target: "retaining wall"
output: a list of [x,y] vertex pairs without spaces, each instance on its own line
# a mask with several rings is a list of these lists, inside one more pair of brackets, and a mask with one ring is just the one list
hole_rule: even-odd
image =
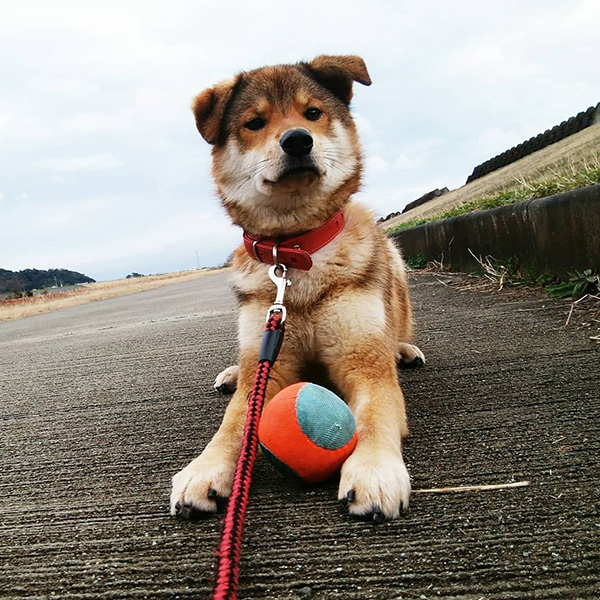
[[444,264],[459,270],[476,270],[479,266],[469,249],[477,256],[492,256],[496,259],[505,261],[513,257],[517,258],[521,265],[529,266],[539,271],[563,276],[574,269],[583,270],[591,267],[595,272],[600,272],[600,183],[589,187],[536,200],[525,201],[489,210],[481,211],[433,222],[391,234],[392,239],[400,246],[406,258],[422,255],[428,261],[443,259]]

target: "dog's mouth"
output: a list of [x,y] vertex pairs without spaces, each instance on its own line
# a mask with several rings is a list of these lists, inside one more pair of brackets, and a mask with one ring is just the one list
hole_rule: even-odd
[[317,167],[313,165],[309,165],[307,166],[296,166],[287,168],[281,172],[275,180],[265,179],[265,182],[271,185],[276,186],[280,184],[287,185],[293,184],[310,185],[319,178],[321,174]]

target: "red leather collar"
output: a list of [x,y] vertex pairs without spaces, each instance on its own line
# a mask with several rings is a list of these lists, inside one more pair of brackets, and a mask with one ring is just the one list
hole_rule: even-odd
[[[279,240],[259,237],[244,230],[243,236],[245,249],[250,256],[261,262],[268,264],[275,264],[275,253],[277,256],[277,261],[289,268],[295,268],[308,271],[312,266],[312,259],[310,255],[327,245],[341,232],[344,226],[344,215],[342,209],[327,220],[320,227],[298,236]],[[276,253],[273,249],[277,243]]]

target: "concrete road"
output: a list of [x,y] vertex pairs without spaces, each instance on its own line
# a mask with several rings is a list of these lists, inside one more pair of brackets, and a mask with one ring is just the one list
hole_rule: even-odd
[[[304,489],[283,479],[261,458],[257,468],[243,551],[241,598],[389,599],[438,598],[483,599],[583,599],[600,597],[599,427],[600,409],[600,350],[581,329],[564,329],[566,304],[532,298],[518,299],[460,290],[451,277],[420,276],[412,283],[420,344],[430,361],[423,370],[399,373],[406,393],[412,434],[404,450],[416,488],[532,480],[531,487],[491,492],[414,495],[409,512],[397,521],[378,525],[350,520],[337,503],[335,482]],[[212,390],[214,374],[235,359],[236,308],[223,274],[0,325],[0,597],[40,599],[204,598],[210,589],[213,554],[221,527],[218,517],[191,523],[168,516],[169,478],[200,450],[216,429],[227,401]]]

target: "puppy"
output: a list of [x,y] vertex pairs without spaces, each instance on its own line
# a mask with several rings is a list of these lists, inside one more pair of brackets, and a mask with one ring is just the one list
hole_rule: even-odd
[[218,431],[202,453],[172,479],[171,514],[184,516],[217,510],[217,500],[230,495],[244,427],[248,395],[253,385],[267,310],[277,293],[267,271],[275,259],[286,265],[291,283],[285,295],[287,314],[285,340],[271,374],[266,401],[286,386],[301,380],[302,368],[311,363],[321,363],[355,415],[358,443],[341,470],[338,499],[347,503],[350,514],[379,520],[396,518],[408,503],[412,485],[402,457],[402,439],[408,432],[403,395],[397,379],[397,361],[416,366],[424,363],[424,355],[411,341],[413,325],[404,264],[397,248],[388,240],[368,210],[350,199],[360,186],[362,163],[356,128],[349,110],[354,81],[368,86],[372,83],[363,60],[356,56],[320,56],[310,62],[266,67],[239,74],[198,94],[192,105],[199,134],[212,146],[212,172],[222,203],[234,223],[244,230],[244,243],[233,255],[233,286],[239,300],[239,366],[228,369],[217,378],[217,386],[238,386]]

